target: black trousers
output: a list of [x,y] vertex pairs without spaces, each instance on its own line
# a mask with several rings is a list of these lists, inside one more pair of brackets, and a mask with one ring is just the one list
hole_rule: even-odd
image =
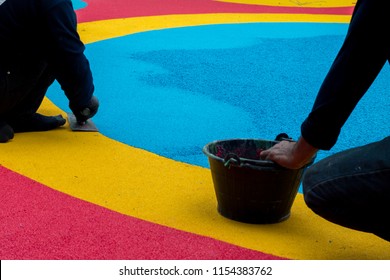
[[35,113],[41,104],[49,86],[53,83],[55,79],[49,68],[47,63],[43,61],[24,61],[16,60],[8,65],[0,65],[0,120],[5,121],[9,119],[13,119],[24,118]]
[[383,140],[360,147],[353,148],[336,154],[324,159],[307,169],[303,181],[303,187],[305,202],[315,213],[332,222],[352,229],[372,233],[390,242],[390,136]]
[[[355,148],[336,154],[320,161],[308,169],[303,180],[303,190],[306,203],[315,213],[332,222],[353,229],[373,233],[386,240],[390,241],[390,136],[378,142]],[[369,0],[359,0],[356,5],[346,39],[320,90],[316,103],[318,110],[333,110],[333,114],[328,112],[330,126],[335,119],[348,117],[354,106],[371,85],[383,66],[389,58],[390,48],[389,1]],[[340,116],[338,106],[347,106],[351,106],[344,111],[348,116]],[[349,102],[348,94],[354,94],[356,100],[353,104]],[[333,140],[326,144],[332,145]]]

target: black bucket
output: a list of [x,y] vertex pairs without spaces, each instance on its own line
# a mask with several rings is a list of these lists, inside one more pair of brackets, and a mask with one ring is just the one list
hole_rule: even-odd
[[279,141],[248,139],[233,139],[231,140],[215,141],[206,145],[203,149],[204,154],[208,156],[218,205],[218,212],[225,217],[234,220],[247,223],[262,224],[275,223],[283,221],[289,218],[292,205],[297,194],[305,167],[296,170],[283,168],[273,162],[260,159],[260,151],[268,149]]

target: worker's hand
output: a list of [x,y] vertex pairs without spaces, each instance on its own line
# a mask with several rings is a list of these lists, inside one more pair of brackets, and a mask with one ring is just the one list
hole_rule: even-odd
[[97,112],[99,107],[99,103],[98,99],[94,96],[92,96],[91,100],[88,102],[86,106],[76,108],[72,107],[70,107],[76,118],[78,123],[83,123],[94,116]]
[[309,144],[301,137],[298,142],[282,141],[278,143],[269,149],[264,151],[260,153],[261,158],[265,160],[269,160],[273,161],[281,166],[291,169],[298,169],[309,163],[318,150]]

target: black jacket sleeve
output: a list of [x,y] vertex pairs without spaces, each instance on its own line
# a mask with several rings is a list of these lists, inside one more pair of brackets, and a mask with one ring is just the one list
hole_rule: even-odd
[[356,5],[354,11],[346,38],[321,87],[318,94],[311,112],[301,127],[301,133],[304,139],[313,146],[319,149],[328,150],[334,146],[337,140],[343,126],[359,101],[369,88],[390,56],[390,41],[388,40],[390,28],[389,6],[389,1],[381,1],[359,0]]
[[94,89],[93,80],[89,62],[84,54],[85,47],[81,40],[77,31],[77,18],[70,1],[64,1],[52,7],[44,15],[48,29],[50,54],[49,58],[50,64],[54,71],[55,77],[61,86],[69,100],[72,107],[82,107],[86,105],[93,95]]

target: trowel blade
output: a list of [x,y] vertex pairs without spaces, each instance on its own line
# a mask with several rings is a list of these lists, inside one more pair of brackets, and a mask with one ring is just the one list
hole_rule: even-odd
[[68,120],[70,127],[71,130],[73,131],[92,132],[98,132],[98,129],[94,123],[91,119],[89,119],[83,124],[79,124],[74,114],[72,113],[67,113]]

